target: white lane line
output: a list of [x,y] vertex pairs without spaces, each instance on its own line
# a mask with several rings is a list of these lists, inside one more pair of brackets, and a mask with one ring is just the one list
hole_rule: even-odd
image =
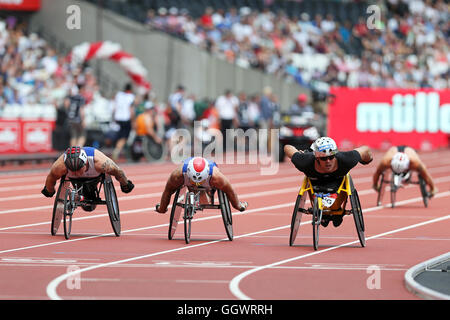
[[[253,300],[249,296],[245,295],[239,287],[239,283],[246,277],[252,274],[265,269],[270,268],[301,259],[320,254],[340,248],[346,246],[359,243],[359,240],[350,242],[317,251],[311,252],[311,253],[279,261],[269,264],[248,270],[242,273],[235,277],[230,281],[229,288],[232,294],[236,297],[241,300]],[[411,229],[423,226],[429,224],[437,222],[443,221],[450,218],[450,215],[446,215],[448,216],[441,217],[423,222],[400,228],[379,234],[366,238],[366,240],[370,240]]]
[[[121,260],[113,261],[108,263],[104,263],[77,270],[61,275],[50,282],[47,287],[47,294],[51,299],[58,300],[63,300],[57,293],[56,290],[59,284],[69,278],[82,273],[83,272],[128,262],[164,254],[201,247],[206,245],[213,244],[223,241],[228,241],[228,238],[224,238],[219,240],[209,241],[204,243],[187,246],[153,253]],[[434,222],[443,220],[450,218],[450,214],[448,216],[431,220],[429,221],[391,231],[367,238],[366,240],[377,238],[397,232]],[[278,227],[262,230],[234,237],[236,239],[255,235],[263,233],[281,230],[290,227],[290,225],[286,225]],[[325,252],[342,247],[342,246],[359,243],[359,240],[322,250],[302,256],[289,259],[284,261],[288,262],[308,256]],[[246,297],[239,289],[239,282],[241,278],[236,281],[236,277],[231,281],[235,280],[232,286],[232,282],[230,282],[230,289],[236,297]],[[269,267],[284,263],[286,262],[278,262],[251,270],[257,270],[249,273],[249,274]],[[422,197],[411,199],[399,202],[399,203],[422,201]],[[372,207],[364,211],[374,211],[383,209],[386,206],[381,206],[379,207]],[[441,197],[450,195],[450,191],[440,194]],[[291,206],[295,203],[289,203],[291,204],[279,205],[276,207]],[[301,222],[302,225],[310,223],[310,221]],[[241,213],[239,212],[234,215],[245,214],[245,212]],[[253,209],[256,210],[264,210],[262,209]],[[207,217],[211,219],[215,217]],[[214,216],[217,218],[221,216]],[[238,276],[245,274],[245,272]]]
[[[106,233],[108,234],[103,234],[85,237],[76,239],[72,239],[47,243],[29,246],[11,249],[4,250],[0,251],[0,254],[19,251],[36,248],[48,246],[68,243],[85,240],[102,237],[113,236],[115,233]],[[289,203],[285,204],[276,205],[265,207],[246,210],[245,212],[233,212],[233,216],[242,215],[251,213],[276,209],[292,206],[295,203]],[[122,233],[134,232],[137,231],[148,230],[163,227],[169,227],[169,222],[164,224],[144,227],[126,230],[122,231]],[[221,214],[219,215],[214,215],[206,217],[195,218],[192,222],[201,221],[222,218]],[[179,225],[183,223],[183,221],[179,221]],[[155,208],[148,208],[148,210],[153,209]]]

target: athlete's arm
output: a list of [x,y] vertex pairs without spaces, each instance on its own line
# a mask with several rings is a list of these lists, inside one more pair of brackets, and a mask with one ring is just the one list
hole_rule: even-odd
[[285,145],[284,148],[285,155],[290,159],[291,159],[293,155],[297,152],[303,153],[303,151],[297,149],[291,145]]
[[411,162],[411,168],[417,170],[420,176],[424,179],[426,183],[430,188],[431,197],[432,196],[434,196],[437,192],[438,191],[427,169],[425,165],[422,161],[418,160],[418,161]]
[[373,157],[372,152],[368,146],[362,146],[355,149],[355,151],[356,151],[360,154],[361,158],[360,164],[366,165],[373,161]]
[[169,204],[171,196],[174,192],[184,184],[184,179],[182,171],[182,167],[179,167],[172,172],[167,182],[164,190],[161,197],[160,203],[156,205],[156,206],[155,210],[160,213],[164,213],[167,212],[167,208]]
[[228,199],[234,208],[243,212],[248,206],[247,202],[240,202],[236,193],[232,187],[229,181],[220,171],[217,167],[214,167],[212,176],[210,182],[211,187],[213,187],[224,192],[226,194]]
[[126,193],[130,192],[134,187],[131,181],[127,179],[125,173],[114,161],[109,158],[102,152],[96,149],[94,155],[94,164],[95,168],[98,172],[108,174],[115,177],[120,184],[122,191]]
[[55,187],[57,180],[59,180],[63,175],[67,174],[67,169],[64,163],[64,155],[61,155],[53,164],[48,175],[47,176],[43,193],[45,192],[49,195],[53,196],[55,192]]

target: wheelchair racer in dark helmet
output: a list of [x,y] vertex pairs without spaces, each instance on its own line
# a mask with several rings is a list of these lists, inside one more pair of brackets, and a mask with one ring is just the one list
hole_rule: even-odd
[[164,190],[162,194],[160,203],[156,205],[155,210],[159,213],[166,213],[170,200],[172,194],[185,185],[190,190],[195,190],[201,187],[205,189],[205,192],[202,192],[200,201],[203,205],[209,203],[210,191],[214,189],[223,191],[227,196],[232,206],[239,211],[245,211],[248,205],[248,203],[244,201],[239,201],[238,196],[229,181],[218,168],[215,162],[206,159],[202,157],[193,157],[185,160],[183,164],[174,170],[169,177]]
[[[134,185],[126,176],[123,170],[118,167],[113,161],[100,151],[91,147],[81,147],[75,146],[69,148],[54,162],[46,179],[44,187],[41,192],[45,197],[52,197],[55,193],[55,186],[57,181],[63,176],[73,179],[94,178],[98,177],[103,173],[108,174],[115,177],[120,184],[122,192],[127,193],[131,192],[134,187]],[[84,196],[89,199],[93,200],[94,194],[95,186],[85,185],[83,188]],[[92,211],[95,207],[82,207],[87,211]]]
[[[290,145],[285,145],[284,150],[286,155],[299,171],[303,172],[310,180],[314,188],[333,190],[333,193],[337,191],[345,175],[354,167],[359,163],[366,165],[370,163],[373,159],[372,153],[369,147],[362,146],[350,151],[339,151],[335,142],[331,137],[320,137],[314,141],[310,148],[312,151],[306,151],[298,150],[294,147]],[[339,208],[344,200],[346,199],[345,194],[337,197],[336,201],[331,208]],[[337,227],[342,223],[342,215],[336,215],[332,217],[334,226]],[[329,221],[323,220],[323,226],[327,226]]]

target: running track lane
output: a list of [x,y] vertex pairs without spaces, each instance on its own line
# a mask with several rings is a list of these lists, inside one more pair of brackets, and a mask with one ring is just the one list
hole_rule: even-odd
[[[0,176],[0,241],[0,276],[7,289],[2,291],[2,299],[44,299],[49,298],[82,299],[304,299],[416,299],[403,286],[403,274],[411,266],[442,253],[448,247],[449,213],[446,208],[450,183],[448,151],[439,154],[431,153],[422,156],[438,184],[440,192],[428,209],[424,209],[416,186],[399,190],[398,197],[402,204],[396,209],[374,207],[376,195],[370,190],[372,173],[379,157],[369,166],[359,166],[351,171],[365,212],[367,248],[360,248],[359,243],[350,244],[357,239],[352,217],[346,216],[341,227],[321,228],[320,251],[314,252],[312,246],[311,227],[305,216],[294,247],[288,246],[289,224],[296,193],[302,178],[289,163],[282,164],[278,176],[260,176],[258,166],[221,166],[242,198],[250,203],[248,213],[233,213],[235,238],[233,242],[227,241],[219,211],[212,210],[200,213],[194,218],[191,245],[185,245],[181,224],[173,241],[167,240],[168,216],[154,213],[153,207],[158,201],[167,176],[174,166],[170,164],[126,166],[126,171],[137,187],[131,194],[125,195],[118,188],[123,231],[120,239],[111,235],[111,229],[105,207],[100,207],[88,215],[81,211],[74,222],[73,240],[65,241],[61,232],[55,237],[49,235],[52,200],[33,196],[38,193],[47,172],[18,175]],[[374,265],[381,269],[381,289],[367,289],[367,268]],[[71,278],[81,279],[81,289],[69,289]],[[10,199],[22,195],[26,200]],[[75,269],[79,274],[66,272]]]

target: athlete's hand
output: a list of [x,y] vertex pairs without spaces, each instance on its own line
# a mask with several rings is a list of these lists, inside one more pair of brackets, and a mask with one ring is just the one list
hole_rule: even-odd
[[379,190],[378,186],[376,185],[378,184],[373,184],[372,187],[377,193]]
[[155,207],[155,211],[161,214],[163,214],[167,212],[167,208],[165,211],[160,211],[160,204],[158,203]]
[[46,187],[45,185],[44,187],[41,191],[41,193],[45,196],[49,198],[53,197],[54,193],[55,195],[55,190],[52,191],[54,192],[49,192]]
[[240,206],[239,211],[241,212],[245,211],[248,206],[248,203],[245,201],[240,201]]
[[134,184],[130,181],[132,180],[128,180],[126,185],[120,185],[122,192],[127,193],[131,192],[134,188]]
[[435,188],[429,192],[429,197],[431,198],[439,191],[437,190],[439,189]]

